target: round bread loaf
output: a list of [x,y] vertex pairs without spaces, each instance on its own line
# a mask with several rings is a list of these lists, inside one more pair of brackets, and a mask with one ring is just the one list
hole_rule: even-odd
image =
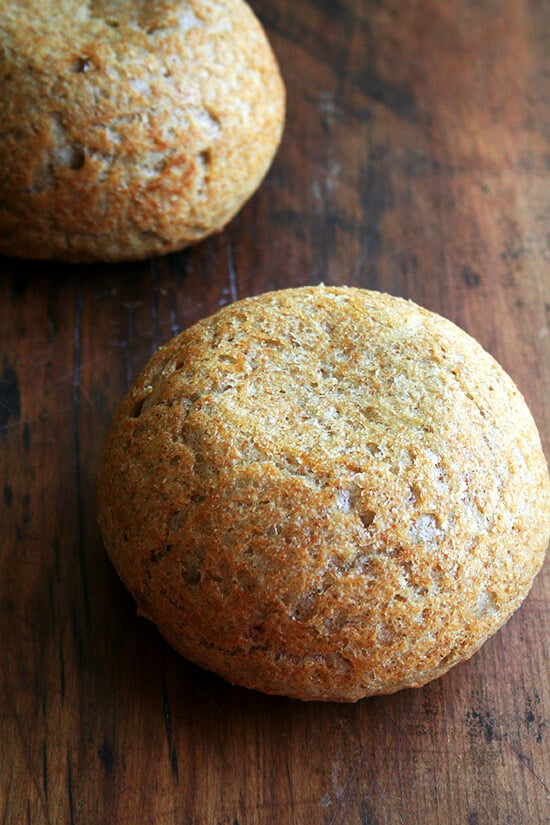
[[243,0],[64,0],[54,3],[35,0],[2,3],[0,22],[0,152],[0,253],[32,258],[55,258],[76,261],[135,259],[176,250],[223,228],[262,181],[278,145],[284,118],[284,89],[278,68],[262,27]]
[[107,551],[140,608],[181,654],[241,685],[299,698],[345,701],[424,684],[469,656],[506,621],[525,597],[543,560],[550,529],[550,481],[537,430],[520,392],[498,364],[473,339],[450,322],[405,300],[358,289],[313,287],[271,293],[237,302],[180,334],[155,354],[120,405],[106,440],[99,471],[99,520]]

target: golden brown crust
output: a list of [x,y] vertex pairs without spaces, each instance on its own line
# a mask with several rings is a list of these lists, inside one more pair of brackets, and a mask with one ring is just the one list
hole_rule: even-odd
[[179,652],[239,684],[303,699],[349,700],[423,684],[469,656],[503,624],[524,599],[543,560],[549,536],[550,482],[536,427],[517,388],[490,355],[454,324],[409,302],[364,290],[316,287],[276,292],[234,303],[182,333],[155,354],[120,405],[106,441],[99,474],[99,518],[106,546],[116,568],[144,611]]
[[62,0],[54,4],[34,0],[3,3],[0,19],[0,147],[4,158],[0,167],[0,252],[27,257],[89,261],[133,259],[176,250],[223,228],[262,181],[279,143],[284,117],[284,90],[278,68],[262,28],[244,0]]

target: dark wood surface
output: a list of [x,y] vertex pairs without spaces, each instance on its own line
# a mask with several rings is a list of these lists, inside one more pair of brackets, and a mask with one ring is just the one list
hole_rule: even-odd
[[83,267],[0,259],[0,824],[149,825],[395,825],[550,823],[550,565],[546,564],[524,606],[474,658],[427,687],[347,705],[307,704],[237,689],[175,655],[150,623],[140,618],[105,555],[96,525],[95,474],[102,439],[123,392],[156,347],[199,318],[237,298],[275,288],[316,283],[362,285],[411,298],[459,323],[497,357],[525,394],[550,455],[550,3],[537,0],[253,0],[279,58],[288,89],[288,119],[283,144],[264,185],[224,233],[180,254],[132,265]]

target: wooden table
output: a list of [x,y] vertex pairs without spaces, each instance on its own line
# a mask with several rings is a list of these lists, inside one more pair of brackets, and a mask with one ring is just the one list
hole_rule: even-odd
[[545,566],[524,606],[473,659],[427,687],[347,705],[307,704],[235,688],[175,655],[150,623],[139,617],[104,553],[96,524],[95,479],[98,455],[109,421],[127,386],[157,346],[199,318],[240,297],[280,287],[318,283],[359,285],[409,297],[459,323],[497,357],[525,394],[550,455],[550,3],[539,0],[253,0],[279,57],[288,90],[288,120],[282,147],[264,185],[224,233],[180,254],[125,266],[75,266],[0,260],[0,645],[0,822],[4,825],[173,825],[421,825],[550,824],[549,563]]

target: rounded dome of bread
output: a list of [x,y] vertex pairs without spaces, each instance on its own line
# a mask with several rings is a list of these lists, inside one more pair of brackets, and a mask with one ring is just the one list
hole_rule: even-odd
[[190,659],[238,684],[292,697],[344,701],[426,683],[470,655],[505,622],[524,599],[542,563],[549,537],[550,482],[536,427],[519,390],[493,358],[456,325],[405,300],[359,289],[312,287],[270,293],[236,302],[185,331],[156,352],[121,404],[106,440],[99,475],[99,516],[105,544],[115,566],[140,606],[174,647]]
[[56,3],[21,0],[4,4],[0,24],[0,148],[4,159],[0,169],[0,252],[30,258],[55,258],[76,261],[136,259],[177,250],[223,228],[260,184],[279,145],[284,119],[284,90],[278,67],[261,25],[243,0],[62,0]]

